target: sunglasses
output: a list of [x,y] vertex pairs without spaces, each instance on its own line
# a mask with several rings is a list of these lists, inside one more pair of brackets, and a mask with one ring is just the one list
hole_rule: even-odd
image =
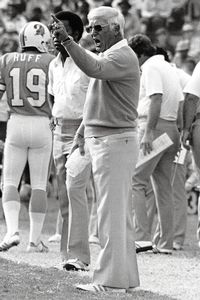
[[98,32],[102,31],[104,27],[108,26],[110,24],[105,24],[107,25],[101,25],[87,26],[85,28],[87,33],[91,33],[93,29],[94,30],[97,32]]

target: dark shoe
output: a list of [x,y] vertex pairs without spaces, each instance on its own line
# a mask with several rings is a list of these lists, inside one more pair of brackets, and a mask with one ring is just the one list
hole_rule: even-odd
[[66,263],[63,266],[64,269],[66,269],[66,271],[87,271],[89,270],[88,266],[89,265],[83,262],[78,259],[68,259]]

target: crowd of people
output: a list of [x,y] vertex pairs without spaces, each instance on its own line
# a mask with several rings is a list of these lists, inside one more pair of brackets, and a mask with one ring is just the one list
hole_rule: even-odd
[[[200,155],[199,150],[200,91],[199,86],[200,50],[200,6],[197,1],[135,1],[127,0],[99,1],[95,0],[63,1],[37,1],[9,0],[3,2],[1,9],[0,106],[0,134],[2,204],[7,231],[0,247],[1,253],[20,244],[19,215],[23,187],[27,185],[27,197],[30,226],[27,252],[48,252],[49,248],[42,240],[42,230],[47,209],[48,185],[53,177],[56,181],[55,199],[59,200],[60,208],[58,212],[56,233],[48,242],[60,242],[60,253],[63,269],[67,271],[89,271],[91,258],[90,242],[99,243],[100,249],[91,284],[77,285],[78,289],[94,292],[114,291],[130,293],[140,284],[136,253],[149,251],[166,256],[183,249],[187,225],[187,193],[199,184]],[[197,239],[200,248],[200,215],[199,211],[197,230]]]

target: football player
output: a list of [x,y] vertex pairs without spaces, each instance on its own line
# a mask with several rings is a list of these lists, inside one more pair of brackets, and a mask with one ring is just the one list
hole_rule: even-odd
[[20,208],[20,200],[18,191],[18,187],[26,162],[28,161],[30,172],[31,187],[32,189],[29,210],[30,224],[29,243],[27,249],[28,252],[47,252],[48,248],[43,243],[40,238],[45,216],[47,204],[47,195],[46,190],[49,164],[52,148],[52,134],[49,125],[49,119],[51,116],[51,108],[47,97],[48,71],[49,63],[55,57],[48,53],[48,49],[50,41],[50,33],[47,27],[39,22],[29,22],[24,26],[19,35],[19,39],[22,51],[18,52],[7,53],[0,58],[0,98],[6,90],[7,96],[7,100],[10,110],[10,116],[7,126],[7,133],[4,151],[3,182],[3,191],[2,202],[7,228],[7,232],[4,239],[0,244],[0,251],[5,251],[14,246],[17,246],[20,242],[18,225]]

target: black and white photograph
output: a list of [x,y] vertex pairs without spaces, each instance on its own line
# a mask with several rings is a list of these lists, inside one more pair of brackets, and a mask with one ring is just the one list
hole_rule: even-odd
[[200,300],[200,72],[200,0],[0,0],[0,299],[5,300],[159,300]]

